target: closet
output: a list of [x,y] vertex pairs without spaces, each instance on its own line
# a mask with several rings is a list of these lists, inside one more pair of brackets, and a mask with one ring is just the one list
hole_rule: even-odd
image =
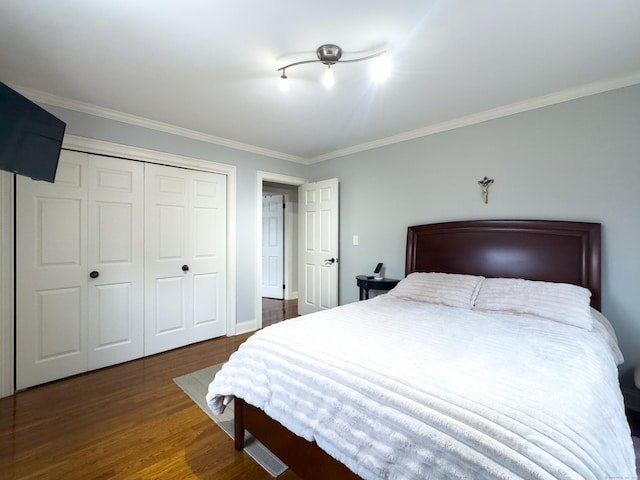
[[226,176],[218,174],[63,150],[54,185],[16,176],[16,386],[20,389],[226,334]]

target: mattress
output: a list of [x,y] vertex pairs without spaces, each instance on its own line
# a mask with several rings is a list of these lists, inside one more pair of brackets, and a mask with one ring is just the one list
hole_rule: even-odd
[[220,413],[235,395],[262,410],[296,434],[313,442],[365,479],[391,478],[572,479],[636,478],[633,446],[618,382],[617,362],[620,355],[610,331],[598,320],[590,330],[531,316],[491,313],[401,299],[387,294],[368,300],[282,322],[257,332],[234,353],[209,386],[207,402],[214,413]]

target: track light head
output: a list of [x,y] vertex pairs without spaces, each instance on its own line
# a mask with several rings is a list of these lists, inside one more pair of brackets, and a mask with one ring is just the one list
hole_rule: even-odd
[[330,63],[324,73],[322,81],[323,85],[327,88],[331,88],[334,85],[335,81],[333,69],[332,69]]

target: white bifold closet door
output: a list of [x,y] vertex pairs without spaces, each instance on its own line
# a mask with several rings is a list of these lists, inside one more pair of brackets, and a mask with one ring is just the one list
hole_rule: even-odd
[[20,389],[226,334],[226,175],[150,164],[63,150],[54,184],[17,177],[16,210],[16,386]]
[[144,175],[142,163],[89,155],[84,153],[63,151],[54,184],[17,177],[16,200],[16,385],[19,389],[143,356],[143,231],[141,227],[143,220]]
[[146,264],[145,285],[145,355],[152,354],[226,334],[226,177],[218,174],[148,164],[145,171],[146,179],[146,206],[145,217],[146,245],[145,252]]

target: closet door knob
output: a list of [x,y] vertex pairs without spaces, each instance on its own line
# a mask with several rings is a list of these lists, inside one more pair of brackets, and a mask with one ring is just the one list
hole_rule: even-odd
[[94,271],[90,272],[89,276],[93,279],[98,278],[99,276],[99,272],[97,271]]
[[189,270],[189,266],[187,265],[183,265],[182,267],[182,271],[184,272],[188,272]]

